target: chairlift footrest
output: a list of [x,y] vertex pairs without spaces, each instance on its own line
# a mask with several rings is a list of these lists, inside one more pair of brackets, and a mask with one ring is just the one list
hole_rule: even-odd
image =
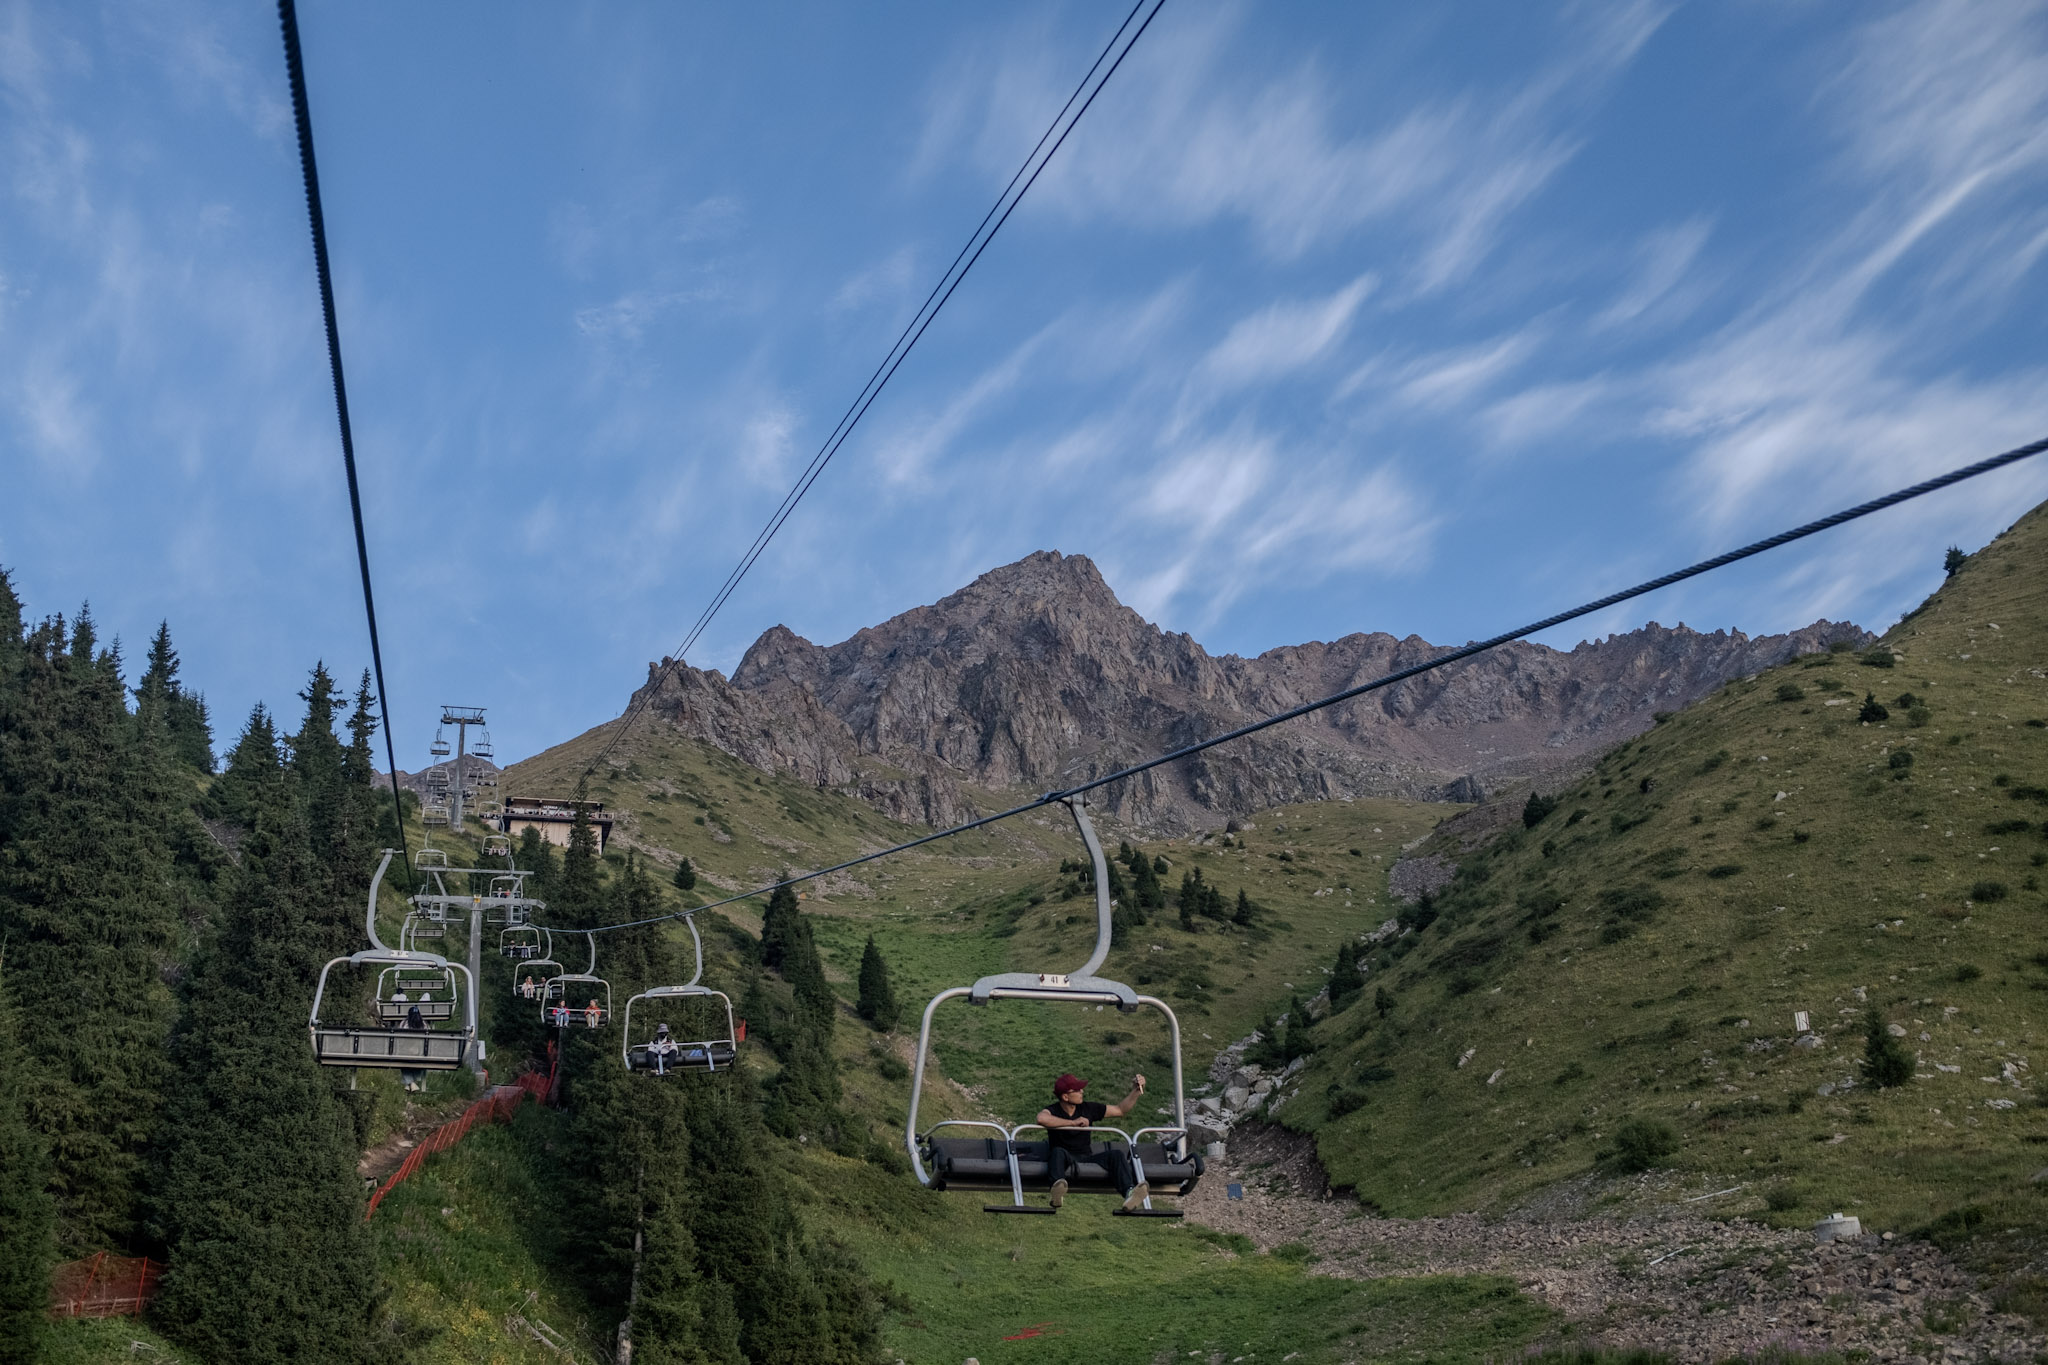
[[1112,1217],[1180,1219],[1184,1217],[1183,1210],[1143,1209],[1118,1209],[1112,1211]]
[[1058,1210],[1048,1207],[1025,1205],[983,1205],[984,1213],[997,1214],[1055,1215]]

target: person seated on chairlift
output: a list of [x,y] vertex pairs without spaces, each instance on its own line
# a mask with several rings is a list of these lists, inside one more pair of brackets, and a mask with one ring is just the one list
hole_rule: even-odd
[[[408,1003],[409,998],[403,990],[394,991],[390,1001],[395,1004],[403,1004]],[[387,1022],[387,1027],[395,1028],[399,1027],[399,1020],[394,1018]]]
[[592,997],[584,1011],[588,1028],[595,1029],[599,1027],[602,1017],[602,1008],[597,998]]
[[671,1038],[668,1023],[660,1023],[657,1028],[656,1035],[648,1050],[654,1059],[657,1076],[665,1074],[665,1061],[679,1050],[678,1044]]
[[419,1006],[415,1004],[410,1006],[407,1012],[405,1027],[410,1030],[424,1031],[427,1026]]
[[568,1028],[568,1010],[565,1004],[558,1004],[551,1009],[552,1021],[557,1028]]
[[535,994],[535,979],[530,976],[523,979],[520,988],[525,999],[533,999]]
[[1149,1184],[1137,1181],[1129,1151],[1120,1144],[1093,1145],[1087,1133],[1092,1124],[1107,1118],[1121,1118],[1133,1112],[1147,1085],[1143,1074],[1133,1076],[1133,1089],[1116,1105],[1084,1101],[1087,1082],[1067,1072],[1053,1083],[1056,1102],[1039,1113],[1036,1122],[1047,1130],[1049,1139],[1048,1174],[1051,1180],[1049,1204],[1057,1210],[1068,1192],[1070,1169],[1080,1159],[1105,1164],[1119,1192],[1125,1196],[1124,1209],[1137,1209],[1149,1196]]

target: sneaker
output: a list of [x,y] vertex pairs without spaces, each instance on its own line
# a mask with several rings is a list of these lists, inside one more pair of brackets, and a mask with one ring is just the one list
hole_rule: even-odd
[[1070,1184],[1065,1178],[1053,1182],[1050,1188],[1049,1206],[1056,1210],[1062,1206]]
[[1142,1208],[1150,1193],[1149,1184],[1145,1182],[1139,1182],[1126,1197],[1122,1206],[1125,1211],[1133,1211]]

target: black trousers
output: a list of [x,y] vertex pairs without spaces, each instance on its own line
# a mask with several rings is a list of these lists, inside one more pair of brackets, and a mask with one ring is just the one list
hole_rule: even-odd
[[[1128,1152],[1120,1145],[1094,1146],[1086,1159],[1105,1165],[1120,1194],[1128,1195],[1136,1184],[1135,1172]],[[1048,1160],[1048,1182],[1071,1178],[1073,1164],[1082,1157],[1054,1144],[1050,1150]]]

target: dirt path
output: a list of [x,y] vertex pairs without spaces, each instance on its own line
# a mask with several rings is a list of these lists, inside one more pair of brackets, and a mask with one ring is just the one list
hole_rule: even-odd
[[373,1185],[379,1185],[393,1173],[422,1139],[441,1125],[460,1115],[469,1102],[457,1101],[452,1109],[444,1105],[428,1108],[417,1106],[408,1101],[403,1111],[399,1127],[382,1141],[365,1151],[359,1161],[357,1171],[358,1177]]
[[[1667,1207],[1645,1215],[1612,1218],[1560,1216],[1540,1208],[1496,1220],[1470,1215],[1408,1220],[1374,1217],[1349,1197],[1332,1197],[1309,1139],[1280,1130],[1243,1128],[1234,1134],[1227,1160],[1213,1169],[1185,1204],[1190,1221],[1249,1238],[1263,1250],[1301,1242],[1317,1255],[1314,1272],[1353,1279],[1437,1273],[1488,1273],[1512,1277],[1527,1293],[1565,1314],[1573,1342],[1612,1348],[1651,1348],[1685,1361],[1711,1361],[1773,1349],[1867,1353],[1876,1361],[2032,1361],[2048,1348],[2048,1338],[2022,1317],[1997,1313],[1975,1279],[1928,1243],[1889,1242],[1876,1235],[1815,1247],[1811,1235],[1738,1220],[1718,1221]],[[1242,1183],[1243,1199],[1228,1198],[1228,1182]]]

